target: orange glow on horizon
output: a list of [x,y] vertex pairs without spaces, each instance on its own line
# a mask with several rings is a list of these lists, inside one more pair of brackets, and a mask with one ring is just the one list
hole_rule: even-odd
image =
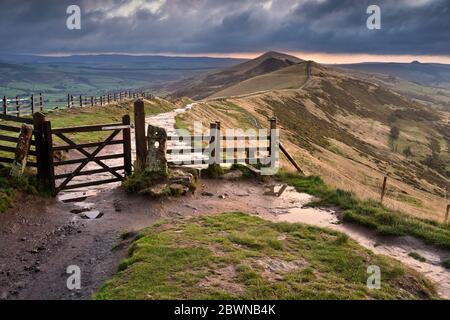
[[[450,56],[424,55],[387,55],[365,54],[342,54],[338,53],[336,54],[326,53],[296,52],[282,52],[287,54],[292,55],[304,60],[310,60],[324,64],[345,64],[350,63],[373,62],[391,62],[408,63],[414,61],[418,61],[424,63],[437,63],[450,64]],[[231,54],[214,53],[206,54],[191,55],[194,56],[205,56],[212,57],[233,58],[252,59],[257,57],[264,53],[229,53]]]

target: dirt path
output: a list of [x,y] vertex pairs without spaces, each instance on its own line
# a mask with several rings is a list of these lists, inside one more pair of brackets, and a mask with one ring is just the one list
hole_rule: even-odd
[[[89,299],[102,283],[113,275],[120,260],[125,257],[127,247],[129,242],[121,240],[121,235],[126,232],[136,232],[150,225],[162,217],[179,217],[235,211],[247,212],[274,221],[302,222],[324,227],[329,227],[346,233],[363,245],[375,252],[391,256],[421,272],[437,283],[440,292],[443,297],[449,298],[450,273],[438,265],[440,260],[450,258],[450,252],[437,250],[409,237],[395,238],[378,238],[368,230],[345,224],[337,224],[336,212],[301,207],[312,198],[308,195],[297,193],[289,188],[279,197],[275,196],[269,187],[258,182],[244,181],[239,182],[202,180],[196,193],[185,197],[162,200],[152,200],[142,197],[129,197],[118,189],[100,192],[86,200],[101,211],[103,215],[100,219],[90,220],[82,219],[80,214],[70,212],[80,207],[79,203],[62,203],[55,200],[42,200],[24,201],[16,210],[4,214],[0,228],[0,242],[10,244],[0,248],[0,296],[9,299]],[[66,270],[69,265],[76,265],[80,267],[82,275],[82,290],[73,292],[67,289],[66,284],[67,277]],[[427,258],[427,262],[419,262],[406,255],[411,251],[415,251]]]

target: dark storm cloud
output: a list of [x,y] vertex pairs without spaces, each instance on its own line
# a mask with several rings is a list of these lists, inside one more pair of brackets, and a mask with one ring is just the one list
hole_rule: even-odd
[[[382,0],[378,1],[354,0],[227,0],[157,0],[153,1],[139,0],[70,0],[1,0],[0,25],[1,52],[43,53],[60,52],[124,52],[147,53],[171,52],[176,53],[207,53],[258,52],[270,50],[307,51],[335,53],[416,54],[450,55],[450,0]],[[82,8],[82,30],[72,31],[66,29],[66,8],[73,3]],[[374,31],[366,29],[366,10],[369,4],[378,4],[382,11],[382,29]]]

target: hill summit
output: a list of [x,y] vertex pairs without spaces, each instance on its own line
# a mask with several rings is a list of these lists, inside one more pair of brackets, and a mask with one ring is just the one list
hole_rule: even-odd
[[293,56],[277,52],[268,52],[256,58],[237,65],[208,74],[200,78],[193,78],[181,81],[171,85],[169,89],[174,97],[179,97],[188,96],[194,99],[202,99],[222,90],[249,79],[271,73],[297,64],[305,62],[306,61]]

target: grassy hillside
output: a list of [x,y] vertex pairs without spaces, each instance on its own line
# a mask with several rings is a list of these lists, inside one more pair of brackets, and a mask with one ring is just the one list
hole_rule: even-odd
[[362,72],[383,74],[428,86],[445,88],[450,89],[450,64],[421,63],[416,61],[409,63],[366,63],[354,64],[336,65],[343,68],[344,68]]
[[379,73],[378,72],[370,73],[354,69],[341,69],[345,72],[349,72],[357,77],[361,78],[364,80],[377,83],[420,103],[435,108],[450,111],[450,87],[441,87],[419,83],[415,81],[410,81],[395,76]]
[[201,77],[193,78],[174,83],[168,86],[167,90],[172,92],[171,95],[175,97],[189,96],[194,99],[201,99],[209,96],[217,92],[251,78],[267,74],[304,61],[295,57],[275,52],[269,52],[259,57],[233,67],[227,68],[217,72],[213,72]]
[[288,89],[297,89],[304,85],[308,78],[308,62],[303,62],[283,68],[279,70],[254,77],[215,93],[207,98],[238,96],[250,94],[257,92]]
[[[380,189],[384,175],[389,175],[385,206],[418,217],[443,221],[446,205],[443,199],[450,180],[450,156],[449,113],[428,108],[374,83],[356,78],[340,71],[313,64],[310,81],[302,89],[271,91],[240,97],[205,100],[182,117],[186,125],[195,120],[202,120],[206,123],[220,120],[224,128],[267,126],[267,117],[276,116],[279,121],[282,142],[309,174],[321,175],[329,185],[354,192],[363,199],[379,199]],[[289,166],[283,158],[282,163]]]
[[[96,299],[299,299],[424,299],[437,298],[431,284],[421,276],[392,259],[376,255],[360,246],[343,234],[329,230],[297,224],[273,223],[241,213],[224,213],[224,214],[161,222],[146,230],[138,237],[129,250],[129,257],[121,263],[117,274],[95,295]],[[380,290],[369,290],[366,284],[368,276],[367,269],[369,265],[377,265],[384,271]]]

